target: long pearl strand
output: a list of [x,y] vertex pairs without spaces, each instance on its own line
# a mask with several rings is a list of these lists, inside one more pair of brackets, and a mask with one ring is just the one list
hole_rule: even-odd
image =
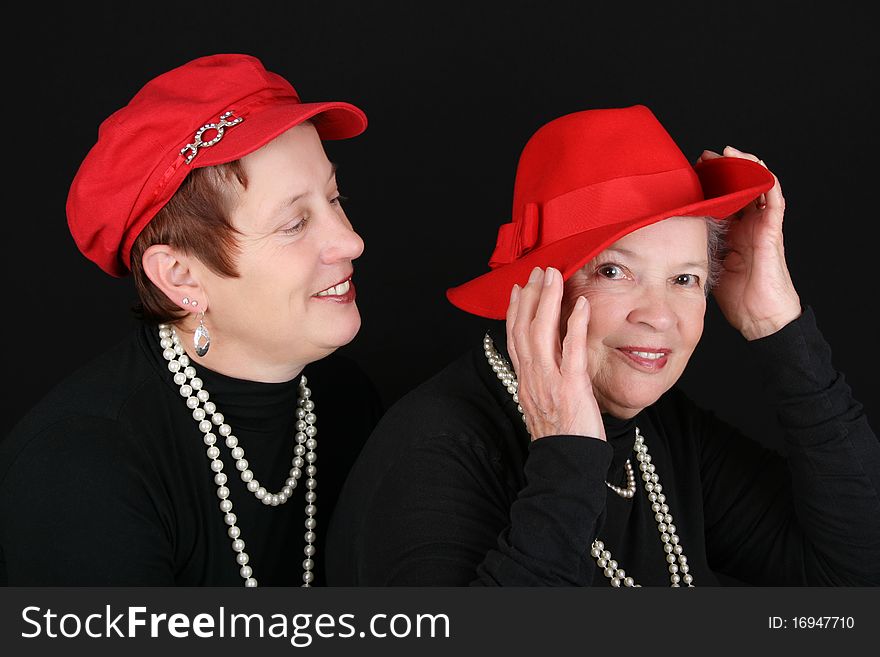
[[[645,490],[657,523],[670,574],[671,587],[680,587],[682,581],[689,587],[693,587],[693,578],[689,571],[689,566],[678,536],[659,478],[638,427],[636,427],[634,448],[644,483]],[[614,587],[641,587],[619,565],[602,541],[597,538],[592,542],[590,554],[596,561],[598,566]],[[489,363],[498,378],[512,396],[525,423],[525,416],[518,397],[518,381],[510,366],[495,348],[491,338],[487,333],[484,338],[484,352]],[[627,470],[628,485],[624,497],[632,497],[635,490],[635,478],[631,466]],[[620,495],[619,489],[606,482],[609,487]]]
[[231,540],[236,562],[245,587],[258,587],[252,568],[233,509],[223,462],[218,458],[220,454],[214,429],[223,437],[243,481],[254,496],[267,506],[283,505],[292,495],[305,468],[307,491],[305,495],[305,542],[303,568],[303,587],[309,587],[314,579],[316,493],[316,434],[314,406],[305,375],[300,379],[294,453],[288,479],[277,493],[269,492],[255,477],[245,457],[244,450],[223,415],[209,399],[210,395],[204,388],[182,346],[173,326],[159,324],[159,337],[164,357],[168,362],[168,368],[174,375],[174,383],[180,386],[180,393],[202,433],[220,501],[219,507],[228,528],[227,534]]

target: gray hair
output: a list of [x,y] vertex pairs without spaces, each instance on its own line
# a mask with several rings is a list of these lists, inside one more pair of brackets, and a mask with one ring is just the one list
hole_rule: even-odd
[[723,269],[723,261],[727,254],[726,236],[730,225],[729,220],[721,220],[710,217],[705,217],[707,229],[708,261],[709,267],[708,279],[705,282],[704,289],[707,296],[710,291],[719,282]]

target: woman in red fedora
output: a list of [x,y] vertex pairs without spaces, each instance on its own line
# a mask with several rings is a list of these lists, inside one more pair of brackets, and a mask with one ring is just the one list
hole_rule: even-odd
[[[326,157],[321,140],[352,138],[366,129],[366,117],[359,108],[344,102],[303,103],[289,82],[249,55],[219,54],[192,60],[149,81],[128,103],[104,121],[70,188],[66,209],[71,233],[83,254],[111,276],[133,275],[143,321],[133,334],[60,384],[18,424],[0,445],[0,582],[10,585],[243,586],[323,584],[323,536],[329,514],[352,460],[380,414],[378,398],[366,376],[351,362],[330,354],[353,339],[361,326],[351,275],[364,246],[341,207],[334,166]],[[100,345],[101,327],[94,327],[94,341]]]
[[[545,124],[527,143],[517,168],[512,223],[501,225],[489,272],[447,292],[452,303],[469,313],[506,321],[506,330],[486,333],[468,353],[395,404],[376,428],[346,483],[330,531],[330,585],[475,585],[680,586],[718,585],[720,572],[746,583],[768,585],[879,585],[880,579],[880,446],[859,404],[835,369],[810,307],[803,307],[788,273],[781,240],[784,203],[779,183],[758,158],[729,147],[721,155],[706,151],[693,167],[646,106],[576,112]],[[786,434],[786,457],[762,447],[689,400],[676,385],[701,336],[709,288],[729,322],[744,336],[764,376],[763,386]]]

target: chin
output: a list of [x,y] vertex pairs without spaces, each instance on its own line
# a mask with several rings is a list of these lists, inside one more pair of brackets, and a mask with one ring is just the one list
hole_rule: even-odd
[[355,310],[354,317],[332,323],[325,331],[317,342],[325,346],[330,352],[348,344],[355,338],[361,327],[361,319],[359,313]]
[[643,387],[637,388],[623,395],[617,394],[613,396],[605,396],[604,403],[605,409],[600,409],[622,419],[632,417],[653,404],[670,388],[668,387],[657,387],[651,386],[650,390]]

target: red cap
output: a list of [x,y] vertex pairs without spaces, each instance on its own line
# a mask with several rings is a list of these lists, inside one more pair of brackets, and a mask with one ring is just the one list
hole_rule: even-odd
[[358,108],[345,102],[302,103],[292,85],[279,75],[266,70],[258,58],[241,54],[218,54],[192,60],[147,82],[128,104],[111,115],[99,127],[98,140],[84,159],[71,185],[67,201],[68,226],[81,253],[113,276],[122,276],[130,270],[130,253],[134,240],[151,219],[167,203],[192,169],[234,161],[256,150],[295,125],[311,119],[322,140],[355,137],[367,127],[366,115]]
[[499,227],[496,247],[489,261],[490,271],[447,291],[447,298],[461,310],[492,319],[504,319],[513,284],[525,285],[533,268],[552,266],[560,271],[564,281],[609,245],[640,228],[673,216],[707,216],[723,220],[774,186],[774,176],[760,164],[742,158],[722,157],[705,160],[692,167],[669,134],[646,106],[638,105],[625,108],[587,110],[562,116],[541,127],[529,140],[520,157],[514,186],[513,221]]

